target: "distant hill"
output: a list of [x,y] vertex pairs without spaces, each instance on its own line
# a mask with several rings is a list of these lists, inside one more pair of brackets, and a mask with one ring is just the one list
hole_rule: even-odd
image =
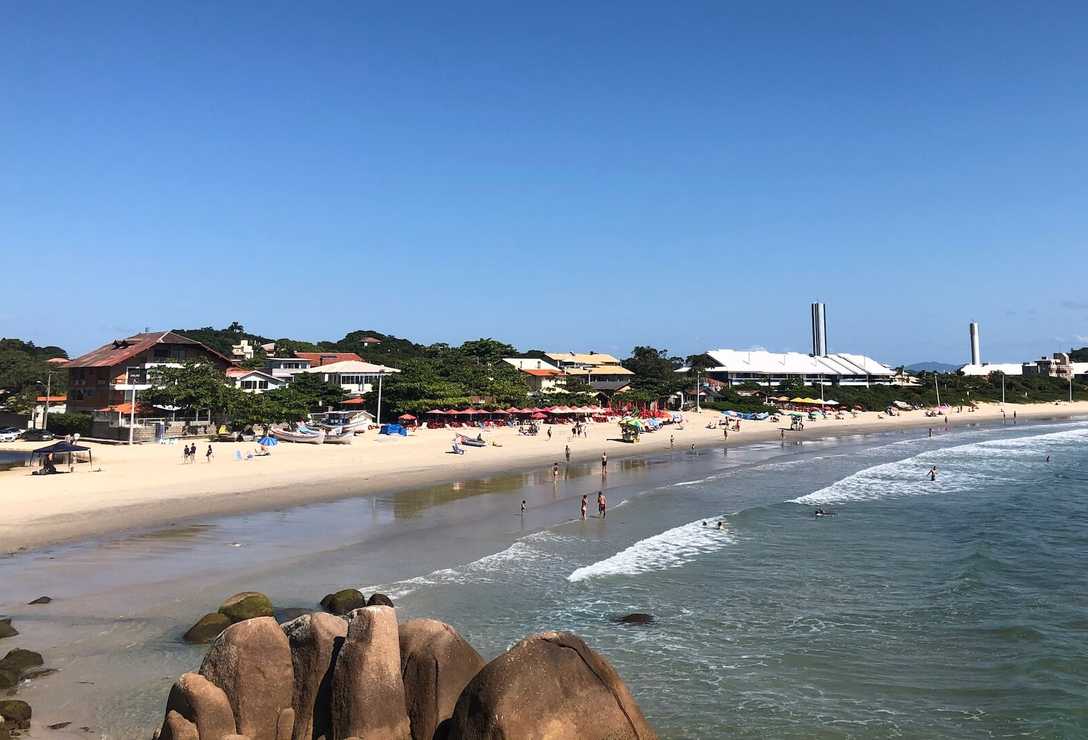
[[907,365],[905,369],[912,372],[932,372],[947,373],[956,371],[962,366],[953,364],[932,361],[927,362],[923,362]]

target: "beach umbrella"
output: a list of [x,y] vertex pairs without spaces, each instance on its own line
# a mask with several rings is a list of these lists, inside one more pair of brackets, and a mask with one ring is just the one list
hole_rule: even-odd
[[531,418],[537,420],[542,420],[546,418],[546,414],[541,411],[537,411],[533,413]]
[[406,413],[401,415],[397,418],[400,420],[416,420],[416,417],[410,414]]
[[509,415],[509,412],[505,410],[499,409],[495,409],[497,410],[490,411],[489,413],[497,415]]
[[258,440],[258,444],[268,447],[269,446],[275,446],[279,441],[275,438],[267,435],[262,437]]
[[425,415],[441,415],[445,413],[444,411],[438,410],[430,410],[425,413]]

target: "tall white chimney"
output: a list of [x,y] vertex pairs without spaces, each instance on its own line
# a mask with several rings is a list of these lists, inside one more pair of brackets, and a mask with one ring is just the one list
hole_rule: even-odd
[[825,305],[822,303],[812,303],[811,308],[812,346],[812,356],[827,356],[827,339],[826,316]]
[[970,322],[971,365],[981,365],[980,343],[979,334],[979,326],[978,322]]

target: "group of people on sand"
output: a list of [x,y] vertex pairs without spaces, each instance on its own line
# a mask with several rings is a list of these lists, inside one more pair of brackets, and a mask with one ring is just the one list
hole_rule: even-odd
[[[191,463],[195,463],[197,456],[197,446],[195,442],[194,441],[191,445],[187,443],[183,449],[183,463],[187,464]],[[205,455],[206,462],[210,463],[214,456],[213,446],[209,443]]]

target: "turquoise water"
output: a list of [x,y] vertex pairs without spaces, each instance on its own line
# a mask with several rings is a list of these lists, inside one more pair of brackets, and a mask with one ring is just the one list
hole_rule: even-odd
[[[802,452],[780,456],[772,446],[722,455],[704,475],[638,492],[603,520],[567,523],[523,537],[506,550],[463,566],[383,586],[405,610],[440,615],[486,652],[498,652],[528,630],[560,627],[576,631],[610,657],[663,737],[1088,737],[1088,424],[999,429],[871,444],[810,445]],[[658,620],[648,627],[616,627],[609,618],[629,611],[651,611]],[[832,518],[813,519],[816,505],[837,512]],[[936,483],[925,476],[933,464],[940,471]],[[707,526],[722,518],[726,529]]]

